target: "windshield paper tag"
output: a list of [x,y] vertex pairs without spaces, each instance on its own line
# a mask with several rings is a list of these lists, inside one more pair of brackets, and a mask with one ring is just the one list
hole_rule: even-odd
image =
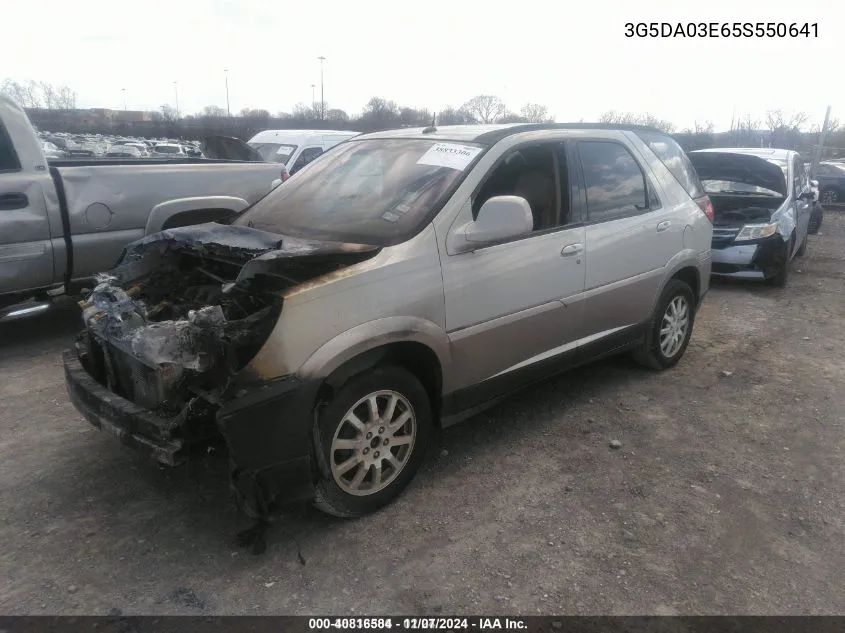
[[451,143],[437,143],[428,150],[417,162],[417,164],[445,167],[461,171],[465,169],[474,158],[481,152],[481,148]]

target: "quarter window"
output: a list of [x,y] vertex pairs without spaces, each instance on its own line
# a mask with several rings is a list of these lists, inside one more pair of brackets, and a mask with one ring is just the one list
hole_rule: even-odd
[[705,195],[704,189],[692,164],[678,143],[670,137],[663,134],[647,132],[636,132],[640,138],[664,164],[667,168],[684,188],[690,197],[694,199]]
[[577,144],[586,188],[588,215],[590,222],[600,221],[637,214],[649,209],[649,198],[645,175],[629,151],[619,143],[603,141],[582,141]]

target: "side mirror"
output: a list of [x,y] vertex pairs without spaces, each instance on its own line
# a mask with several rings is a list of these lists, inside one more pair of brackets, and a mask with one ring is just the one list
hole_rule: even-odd
[[530,206],[524,198],[509,195],[493,197],[484,202],[478,214],[477,220],[469,224],[465,231],[465,239],[474,244],[487,244],[511,238],[521,237],[530,233],[533,229],[533,217]]
[[283,181],[280,179],[276,179],[272,181],[271,186],[271,190],[274,189],[280,185],[281,185]]

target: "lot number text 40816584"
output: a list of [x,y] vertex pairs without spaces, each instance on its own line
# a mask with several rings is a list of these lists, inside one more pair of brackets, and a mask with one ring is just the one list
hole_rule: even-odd
[[624,32],[626,37],[653,38],[673,38],[677,37],[688,38],[798,38],[818,38],[818,23],[744,22],[721,23],[717,22],[691,22],[685,23],[655,22],[629,23],[625,24]]

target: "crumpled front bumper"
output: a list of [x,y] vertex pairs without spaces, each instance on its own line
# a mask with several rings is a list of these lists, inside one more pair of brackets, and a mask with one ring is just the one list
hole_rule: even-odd
[[181,453],[184,444],[179,440],[167,437],[168,421],[141,407],[113,393],[90,376],[83,366],[73,349],[63,352],[63,359],[67,392],[71,401],[76,408],[92,425],[117,437],[123,443],[165,465],[175,466],[184,461],[184,457]]
[[[289,503],[313,498],[315,477],[312,456],[313,411],[319,385],[291,377],[266,383],[251,389],[244,389],[237,398],[223,404],[217,413],[217,425],[226,443],[229,456],[231,485],[239,505],[250,517],[265,517]],[[85,369],[74,349],[63,352],[67,392],[73,404],[91,424],[116,436],[121,442],[165,465],[174,466],[187,461],[188,446],[173,434],[173,419],[164,418],[112,392],[93,378]]]
[[767,275],[767,271],[779,268],[785,260],[788,244],[778,233],[762,240],[752,243],[735,244],[712,249],[712,265],[711,274],[717,276],[756,279],[764,279]]

